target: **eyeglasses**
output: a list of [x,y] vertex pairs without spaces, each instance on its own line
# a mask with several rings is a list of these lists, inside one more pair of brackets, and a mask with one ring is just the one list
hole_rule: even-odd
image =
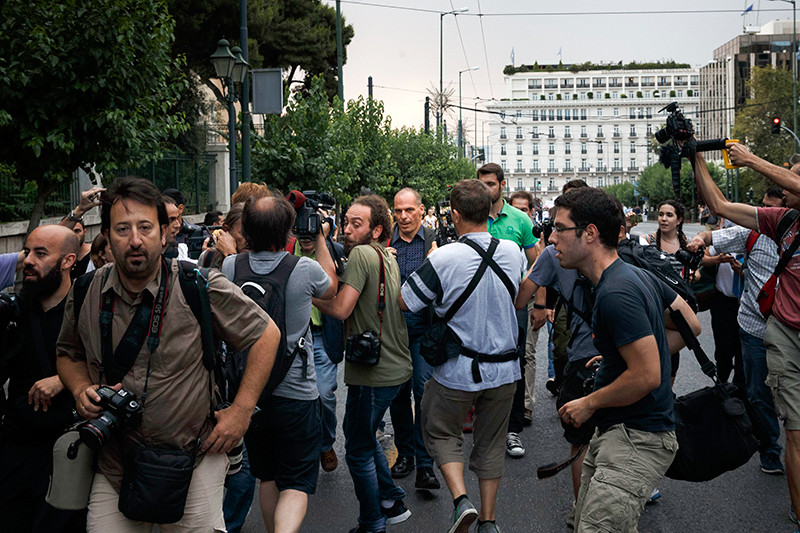
[[554,226],[553,229],[553,233],[557,233],[557,234],[573,230],[581,230],[586,229],[587,226],[583,226],[565,227]]

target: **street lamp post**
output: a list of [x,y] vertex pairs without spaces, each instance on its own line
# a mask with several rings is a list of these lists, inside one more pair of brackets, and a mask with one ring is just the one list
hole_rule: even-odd
[[442,107],[443,77],[443,18],[445,15],[452,14],[455,16],[460,13],[468,12],[470,8],[460,8],[452,11],[440,13],[440,79],[439,92],[437,106],[437,130],[441,126],[442,116],[442,112],[441,105]]
[[462,70],[459,71],[459,110],[458,133],[458,142],[459,158],[463,157],[463,133],[462,118],[462,114],[461,83],[461,77],[462,73],[472,71],[478,70],[480,68],[477,66]]
[[[769,0],[772,1],[782,1],[793,4],[793,35],[791,56],[792,60],[793,94],[793,131],[797,133],[798,129],[797,102],[798,104],[797,87],[797,50],[798,46],[796,32],[796,0]],[[799,152],[797,140],[795,140],[795,152]]]
[[236,146],[235,142],[236,130],[236,118],[235,103],[237,99],[237,91],[236,86],[244,83],[246,79],[249,65],[242,56],[242,50],[238,47],[229,48],[229,42],[225,39],[221,39],[218,43],[218,48],[211,57],[217,78],[221,79],[226,100],[228,104],[229,123],[230,167],[230,194],[234,193],[237,187],[236,170]]

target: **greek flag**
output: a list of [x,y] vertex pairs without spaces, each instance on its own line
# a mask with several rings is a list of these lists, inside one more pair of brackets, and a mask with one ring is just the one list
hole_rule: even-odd
[[747,13],[753,11],[753,4],[751,4],[751,5],[747,7],[741,15],[742,16],[743,16]]
[[510,57],[512,64],[513,67],[515,59],[514,54],[514,49],[512,46],[512,50],[510,56]]

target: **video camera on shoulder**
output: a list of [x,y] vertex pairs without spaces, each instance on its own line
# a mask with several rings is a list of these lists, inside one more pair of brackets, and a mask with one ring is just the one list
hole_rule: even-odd
[[[203,244],[207,238],[211,237],[213,231],[223,228],[221,226],[213,226],[197,225],[184,220],[180,231],[178,235],[185,235],[185,239],[188,249],[189,258],[197,259],[203,251]],[[214,243],[209,243],[210,247]]]
[[301,192],[293,189],[286,197],[287,201],[292,204],[296,211],[296,218],[293,230],[294,234],[299,238],[314,238],[321,230],[322,224],[325,220],[318,212],[319,208],[326,209],[332,209],[335,203],[335,200],[332,194],[324,192],[320,193],[312,190]]
[[553,220],[549,218],[540,223],[538,222],[533,222],[533,235],[538,239],[541,235],[544,240],[546,244],[549,242],[549,238],[552,233],[553,229]]

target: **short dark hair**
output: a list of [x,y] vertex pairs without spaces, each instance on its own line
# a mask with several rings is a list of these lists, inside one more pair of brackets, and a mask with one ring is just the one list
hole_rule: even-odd
[[289,236],[295,221],[296,213],[292,205],[282,197],[265,196],[259,197],[251,196],[245,201],[242,213],[242,235],[248,244],[248,248],[254,252],[267,251],[280,251],[286,248]]
[[387,202],[381,197],[377,195],[367,195],[358,197],[354,200],[353,205],[362,205],[370,208],[370,231],[379,226],[383,227],[381,234],[376,240],[380,242],[387,242],[392,234],[393,226],[389,208]]
[[[613,197],[602,190],[589,187],[579,187],[557,197],[554,202],[557,207],[570,209],[569,217],[576,226],[585,227],[591,224],[597,227],[601,243],[608,249],[615,249],[619,241],[620,225],[620,210]],[[581,236],[581,230],[577,230],[576,235]]]
[[477,175],[478,179],[484,175],[494,174],[497,176],[498,182],[504,181],[504,172],[501,166],[495,163],[488,163],[480,167],[477,171]]
[[773,198],[782,199],[784,198],[784,191],[781,187],[773,185],[767,188],[765,192],[765,196],[768,196]]
[[168,188],[163,191],[163,194],[175,200],[175,205],[179,206],[181,205],[185,205],[185,199],[182,193],[178,189],[172,188]]
[[583,179],[574,179],[569,181],[563,186],[562,191],[562,195],[571,190],[579,188],[590,187]]
[[244,202],[239,202],[232,205],[225,218],[223,222],[223,226],[230,230],[235,224],[241,220],[243,210],[244,206]]
[[465,221],[475,224],[485,223],[488,219],[492,201],[491,193],[486,185],[479,180],[466,179],[459,182],[451,189],[450,198],[450,204],[452,209],[456,210]]
[[165,194],[162,194],[162,198],[165,204],[175,205],[176,207],[180,205],[177,200],[173,197],[169,195]]
[[532,194],[526,191],[520,191],[516,191],[510,195],[508,202],[510,204],[516,199],[521,198],[528,202],[529,208],[532,213],[535,209],[535,203],[534,198]]
[[115,179],[108,188],[101,196],[101,231],[104,232],[110,229],[110,212],[114,204],[119,201],[124,203],[127,199],[147,206],[156,207],[157,212],[159,231],[161,231],[161,227],[170,224],[162,194],[153,183],[143,178],[132,176],[127,176]]
[[203,225],[206,226],[211,226],[216,224],[223,215],[222,211],[210,211],[205,214]]

